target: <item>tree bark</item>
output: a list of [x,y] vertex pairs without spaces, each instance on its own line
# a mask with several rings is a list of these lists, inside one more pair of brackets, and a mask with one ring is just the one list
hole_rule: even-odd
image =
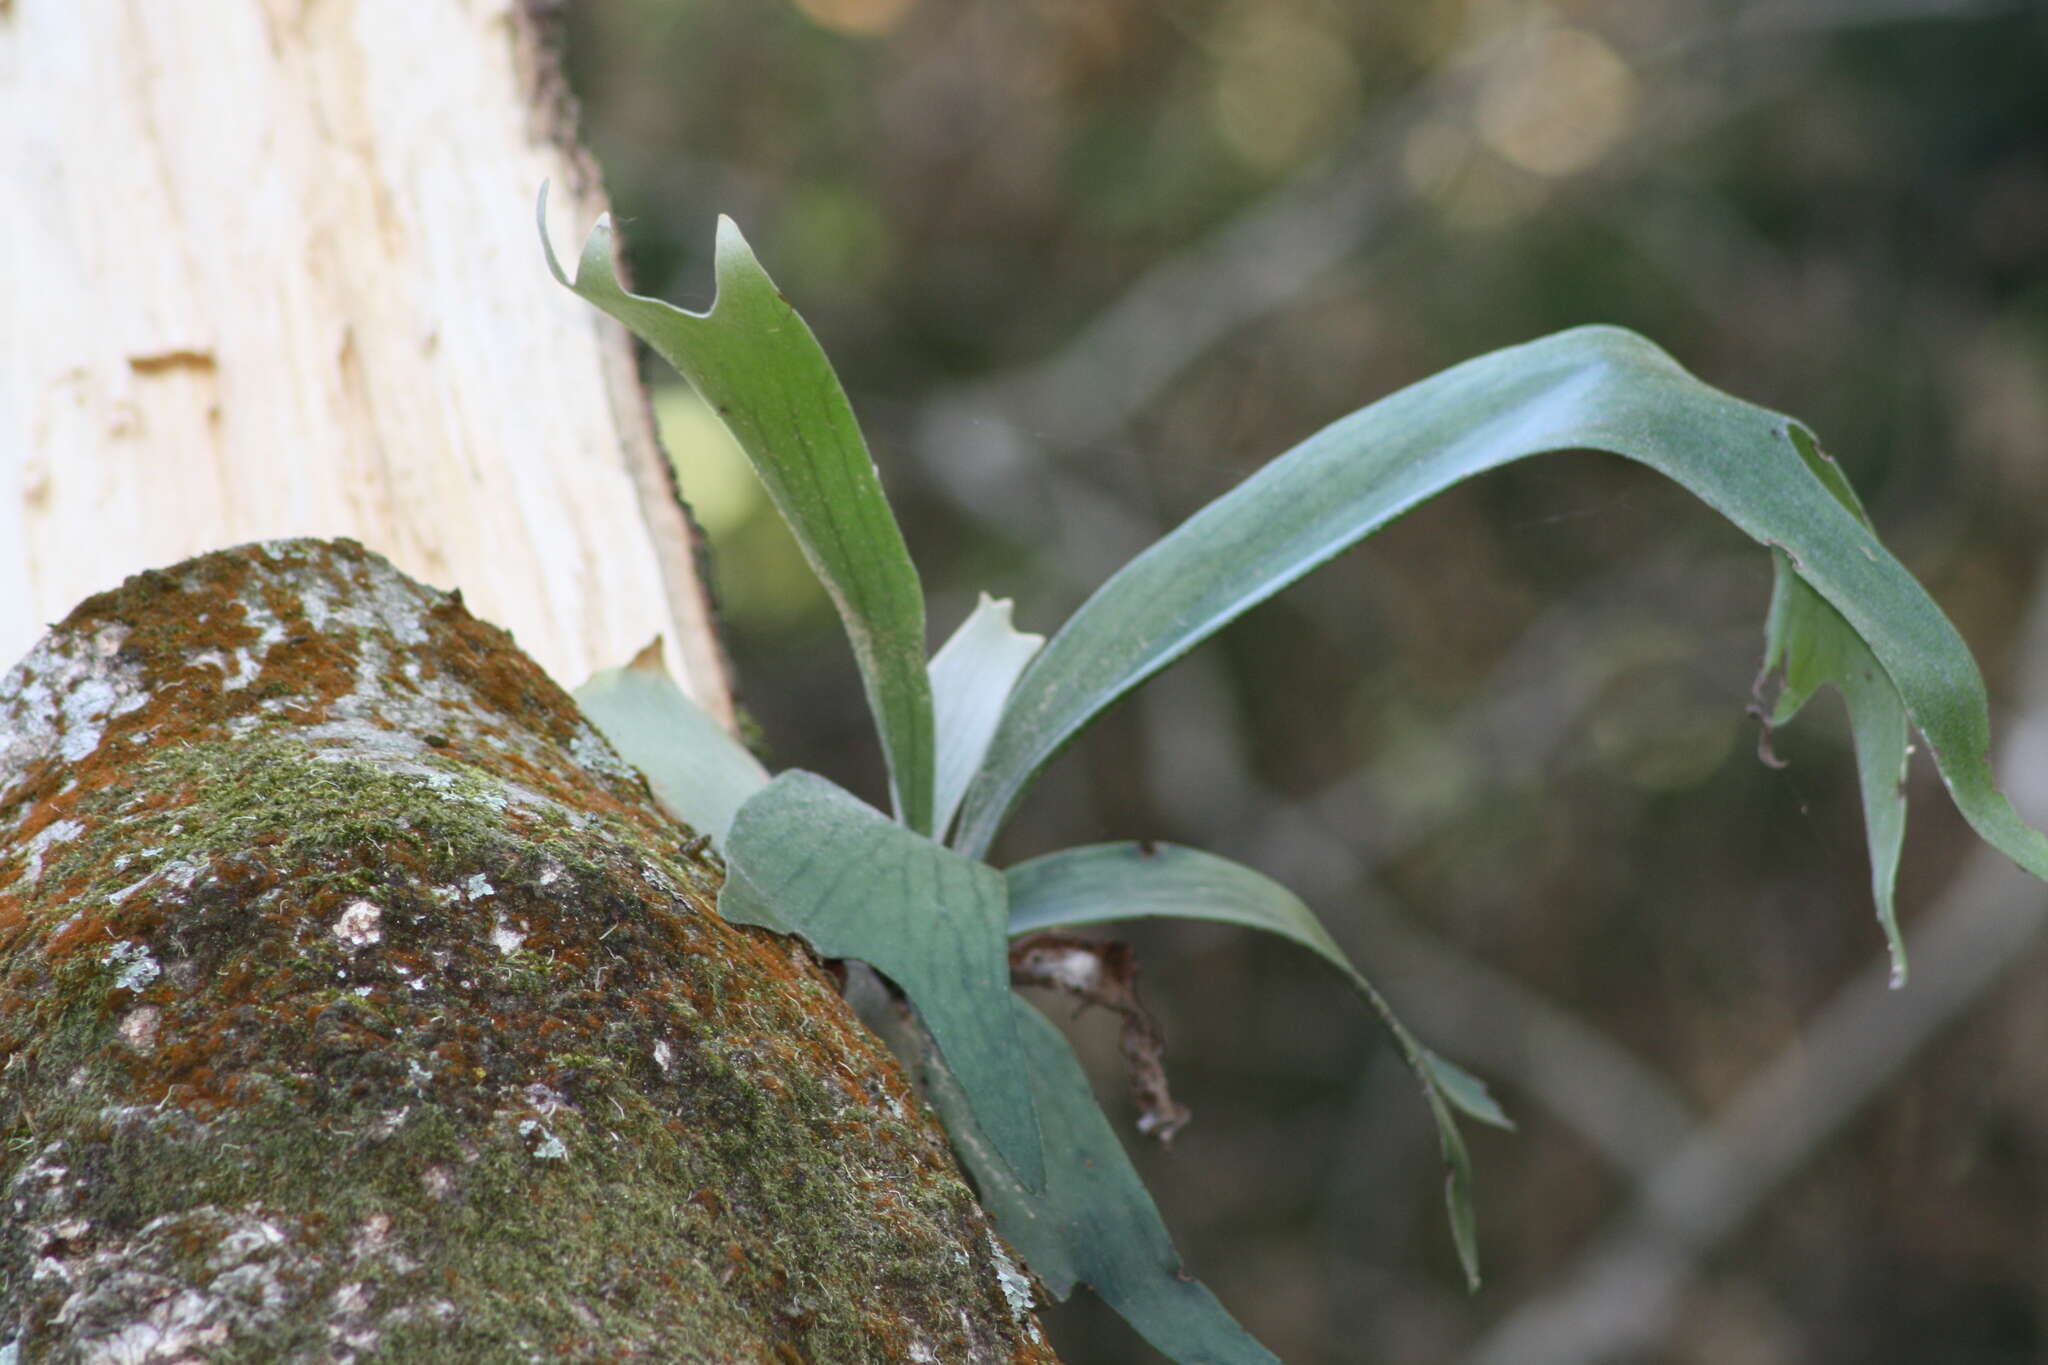
[[427,582],[461,586],[479,613],[510,628],[541,666],[572,685],[664,636],[670,671],[713,713],[730,720],[730,702],[685,514],[676,500],[624,331],[555,285],[543,266],[532,213],[538,185],[551,178],[558,233],[582,232],[606,207],[594,167],[573,142],[573,111],[530,0],[220,0],[200,7],[106,0],[0,0],[0,241],[0,662],[11,662],[76,601],[127,574],[233,543],[292,535],[353,536]]
[[419,586],[350,541],[249,545],[142,575],[77,607],[0,686],[0,1360],[65,1362],[280,1361],[1049,1362],[1023,1275],[991,1232],[928,1113],[797,942],[725,924],[712,910],[719,875],[543,672],[452,596]]

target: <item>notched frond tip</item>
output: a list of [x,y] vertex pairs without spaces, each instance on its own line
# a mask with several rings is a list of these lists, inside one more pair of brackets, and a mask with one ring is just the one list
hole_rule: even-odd
[[636,301],[668,307],[657,300],[643,300],[623,288],[614,267],[613,217],[609,211],[600,214],[590,229],[579,254],[576,274],[572,277],[565,272],[555,251],[546,221],[546,208],[550,182],[544,181],[539,191],[536,206],[536,221],[548,269],[560,285],[616,317],[613,305],[621,301]]
[[760,271],[758,259],[735,220],[728,215],[720,214],[716,224],[714,246],[718,277],[722,280],[730,270],[747,267]]

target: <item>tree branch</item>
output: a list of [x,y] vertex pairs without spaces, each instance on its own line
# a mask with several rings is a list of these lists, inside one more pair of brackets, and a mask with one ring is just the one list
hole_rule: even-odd
[[719,879],[556,685],[457,598],[419,586],[352,542],[280,541],[207,555],[87,600],[0,683],[0,1359],[614,1360],[1052,1361],[1036,1325],[1003,1288],[1019,1276],[953,1165],[942,1132],[797,942],[726,924],[713,910]]

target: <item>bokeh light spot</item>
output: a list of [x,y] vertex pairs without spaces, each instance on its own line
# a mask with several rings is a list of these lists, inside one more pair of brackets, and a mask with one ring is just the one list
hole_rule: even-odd
[[1219,59],[1211,91],[1211,118],[1225,146],[1247,164],[1264,171],[1281,171],[1321,149],[1350,125],[1359,105],[1359,74],[1348,48],[1336,35],[1309,20],[1274,7],[1252,5],[1239,8],[1225,21],[1214,46]]
[[1501,56],[1481,87],[1475,113],[1479,135],[1499,154],[1521,168],[1545,176],[1563,176],[1585,170],[1606,155],[1625,128],[1638,100],[1638,83],[1624,60],[1598,36],[1581,29],[1560,27],[1534,34]]
[[867,37],[881,36],[893,30],[905,19],[916,4],[916,0],[792,0],[796,8],[813,22],[832,31],[852,36]]

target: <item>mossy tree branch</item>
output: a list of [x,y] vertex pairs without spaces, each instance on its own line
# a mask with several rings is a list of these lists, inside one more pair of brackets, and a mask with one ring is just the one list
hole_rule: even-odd
[[350,542],[286,541],[206,555],[84,602],[0,684],[0,1345],[25,1360],[530,1360],[1051,1362],[1020,1275],[958,1176],[939,1129],[801,947],[716,917],[717,875],[553,683],[499,631]]

